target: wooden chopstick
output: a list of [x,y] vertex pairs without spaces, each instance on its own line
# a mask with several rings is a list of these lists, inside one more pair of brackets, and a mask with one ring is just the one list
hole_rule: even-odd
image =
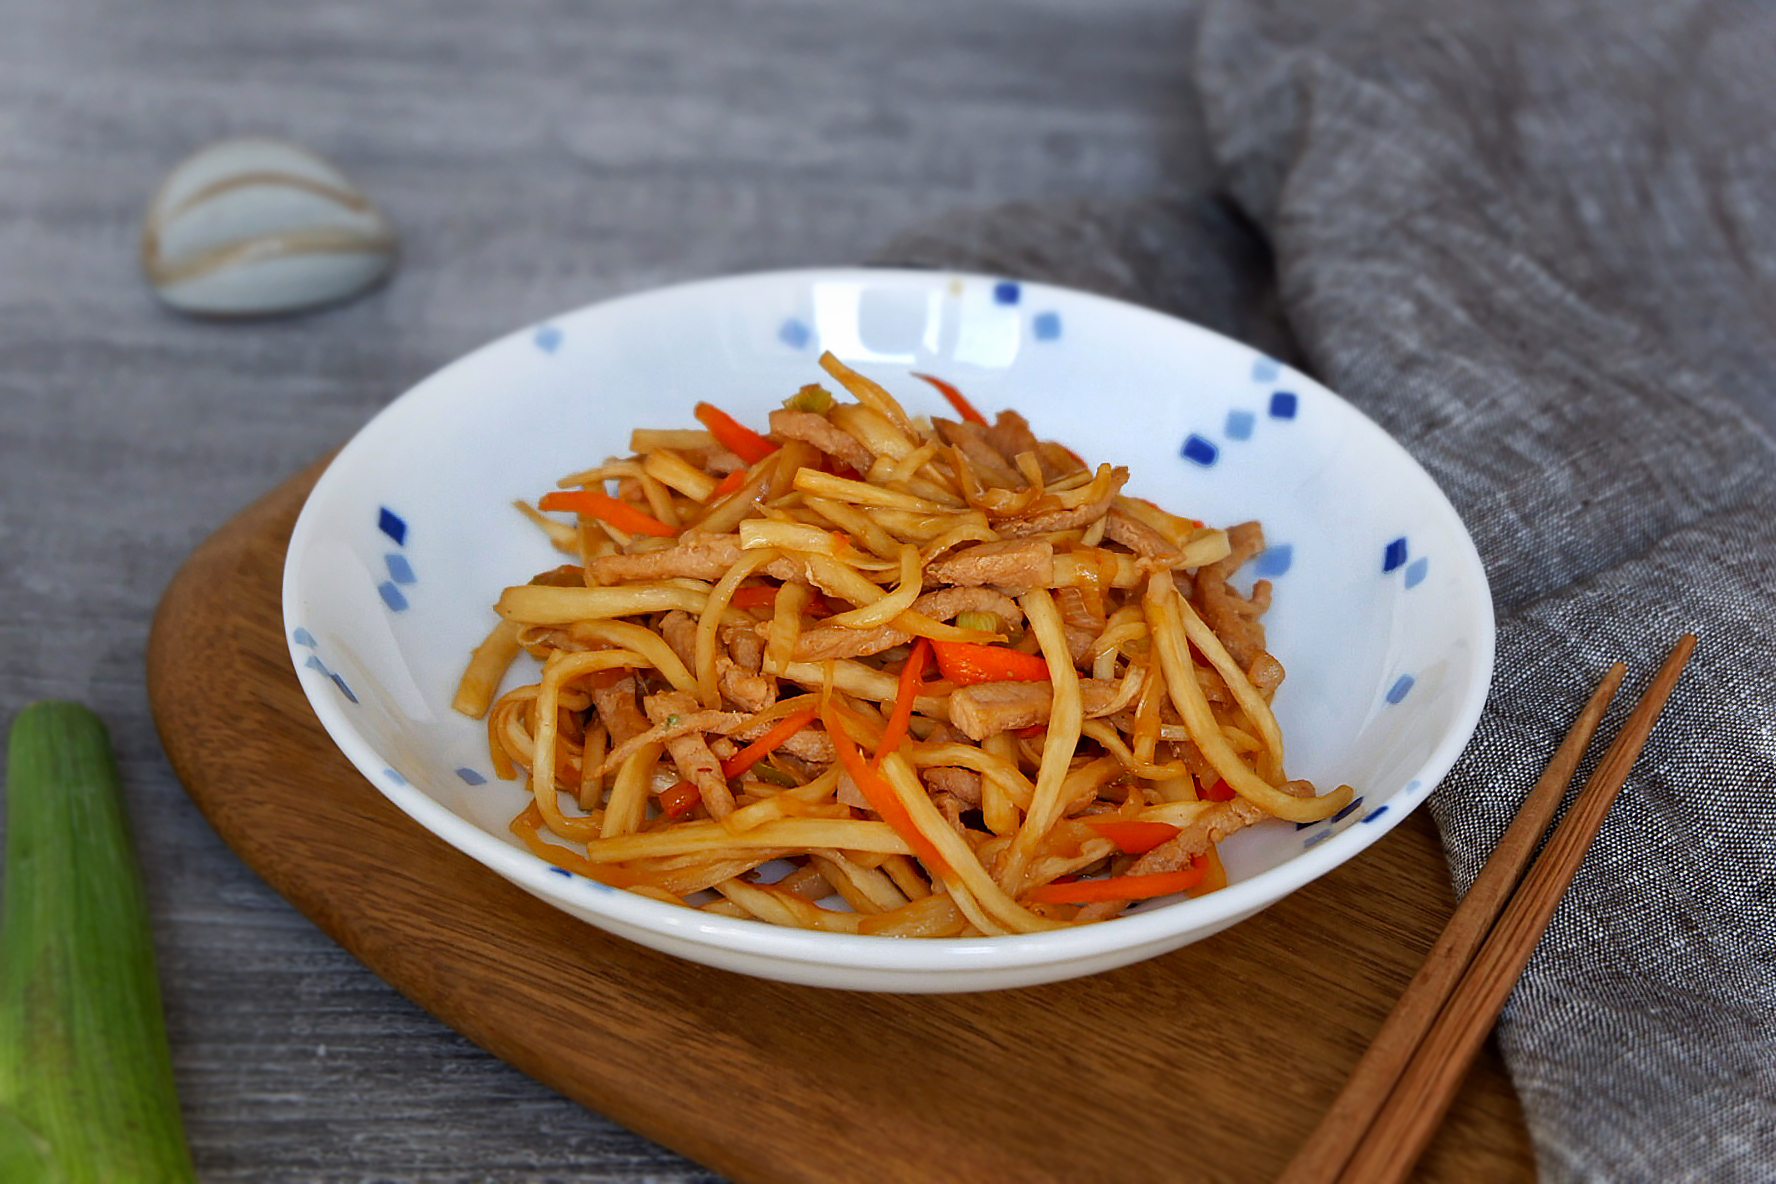
[[1695,638],[1687,634],[1674,648],[1533,867],[1518,885],[1523,865],[1538,842],[1625,671],[1619,663],[1610,669],[1523,806],[1328,1114],[1279,1179],[1290,1184],[1380,1184],[1401,1179],[1413,1167],[1444,1114],[1503,1003],[1522,972],[1653,727],[1694,647]]
[[1504,1003],[1522,973],[1664,707],[1694,647],[1694,635],[1685,635],[1677,644],[1526,876],[1422,1041],[1339,1178],[1344,1184],[1382,1184],[1403,1179],[1422,1154]]
[[1503,908],[1547,828],[1627,669],[1618,661],[1605,675],[1527,797],[1422,964],[1320,1123],[1279,1178],[1276,1184],[1310,1184],[1337,1179],[1438,1013]]

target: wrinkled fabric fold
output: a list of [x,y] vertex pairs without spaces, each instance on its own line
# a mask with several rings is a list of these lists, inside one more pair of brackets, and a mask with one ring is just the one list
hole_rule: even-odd
[[1475,6],[1440,0],[1303,5],[1232,0],[1205,9],[1192,74],[1215,167],[1148,201],[1015,207],[954,217],[892,241],[879,261],[991,271],[1081,286],[1174,312],[1294,361],[1370,414],[1411,451],[1449,495],[1481,548],[1501,627],[1497,673],[1485,717],[1463,758],[1430,800],[1458,890],[1465,890],[1604,667],[1625,659],[1636,692],[1681,632],[1699,635],[1697,656],[1499,1024],[1499,1040],[1525,1107],[1544,1180],[1770,1180],[1776,1172],[1776,531],[1776,7],[1755,4],[1538,2]]

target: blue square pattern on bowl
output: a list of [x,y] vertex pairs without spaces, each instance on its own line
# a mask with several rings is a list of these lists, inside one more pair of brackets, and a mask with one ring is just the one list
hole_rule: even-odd
[[[1243,395],[1221,414],[1219,434],[1202,425],[1186,433],[1177,451],[1183,461],[1202,470],[1214,470],[1231,449],[1262,441],[1264,431],[1287,431],[1302,423],[1303,399],[1294,389],[1283,389],[1279,384],[1293,382],[1287,369],[1274,358],[1255,353],[1248,369],[1252,403],[1243,403]],[[1410,544],[1405,534],[1394,535],[1382,546],[1376,570],[1385,580],[1400,572],[1399,582],[1392,594],[1404,593],[1423,583],[1429,571],[1429,557],[1410,558]],[[1249,565],[1252,576],[1273,581],[1287,574],[1294,562],[1294,544],[1266,537],[1267,548]],[[1359,814],[1364,799],[1358,796],[1349,806],[1324,822],[1305,825],[1299,829],[1314,831],[1304,841],[1310,847],[1351,821],[1371,823],[1386,815],[1386,805]],[[1403,702],[1416,683],[1413,674],[1403,669],[1388,681],[1377,702],[1378,709],[1392,708]],[[1198,421],[1206,424],[1212,416],[1206,412]],[[1416,793],[1421,784],[1412,782],[1409,788]]]

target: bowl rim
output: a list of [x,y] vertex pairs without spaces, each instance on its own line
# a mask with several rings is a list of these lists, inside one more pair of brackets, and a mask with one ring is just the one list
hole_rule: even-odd
[[[1180,935],[1223,927],[1273,904],[1376,843],[1422,803],[1458,760],[1477,728],[1494,676],[1496,629],[1490,584],[1473,538],[1445,493],[1413,455],[1356,405],[1307,374],[1291,369],[1290,378],[1339,403],[1354,417],[1352,426],[1423,482],[1430,509],[1457,544],[1445,561],[1454,563],[1471,602],[1466,628],[1474,644],[1473,675],[1462,690],[1453,723],[1418,767],[1404,774],[1407,784],[1387,802],[1387,816],[1341,830],[1273,867],[1210,894],[1095,923],[1025,934],[911,939],[786,928],[759,921],[708,914],[611,887],[561,869],[467,820],[412,784],[389,782],[386,762],[352,722],[337,698],[314,693],[299,672],[308,654],[291,637],[301,622],[301,558],[319,527],[319,507],[359,454],[372,449],[386,424],[405,415],[470,361],[523,340],[540,326],[639,302],[659,300],[725,287],[895,280],[944,286],[957,282],[996,283],[1012,277],[967,271],[861,267],[809,267],[732,273],[665,284],[599,299],[512,330],[469,350],[414,382],[362,424],[333,456],[304,500],[286,550],[280,597],[285,636],[305,697],[330,739],[373,786],[424,829],[508,880],[591,924],[642,931],[739,955],[807,966],[909,972],[1017,970],[1172,942]],[[1079,289],[1019,277],[1015,282],[1038,293],[1136,318],[1189,327],[1245,350],[1253,347],[1179,316]]]

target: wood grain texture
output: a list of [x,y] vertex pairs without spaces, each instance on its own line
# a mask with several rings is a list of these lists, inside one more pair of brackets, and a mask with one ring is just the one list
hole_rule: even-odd
[[[1160,959],[1081,981],[1013,991],[934,997],[833,992],[760,981],[679,961],[611,937],[535,900],[425,833],[381,797],[324,738],[290,669],[277,598],[285,541],[318,465],[253,504],[195,551],[168,588],[153,624],[148,655],[149,693],[166,751],[195,803],[241,858],[331,937],[428,1012],[539,1081],[736,1181],[1268,1181],[1311,1128],[1451,911],[1442,856],[1426,822],[1411,819],[1358,859],[1234,929]],[[1532,1157],[1513,1093],[1491,1051],[1478,1063],[1418,1172],[1422,1180],[1531,1180]]]

